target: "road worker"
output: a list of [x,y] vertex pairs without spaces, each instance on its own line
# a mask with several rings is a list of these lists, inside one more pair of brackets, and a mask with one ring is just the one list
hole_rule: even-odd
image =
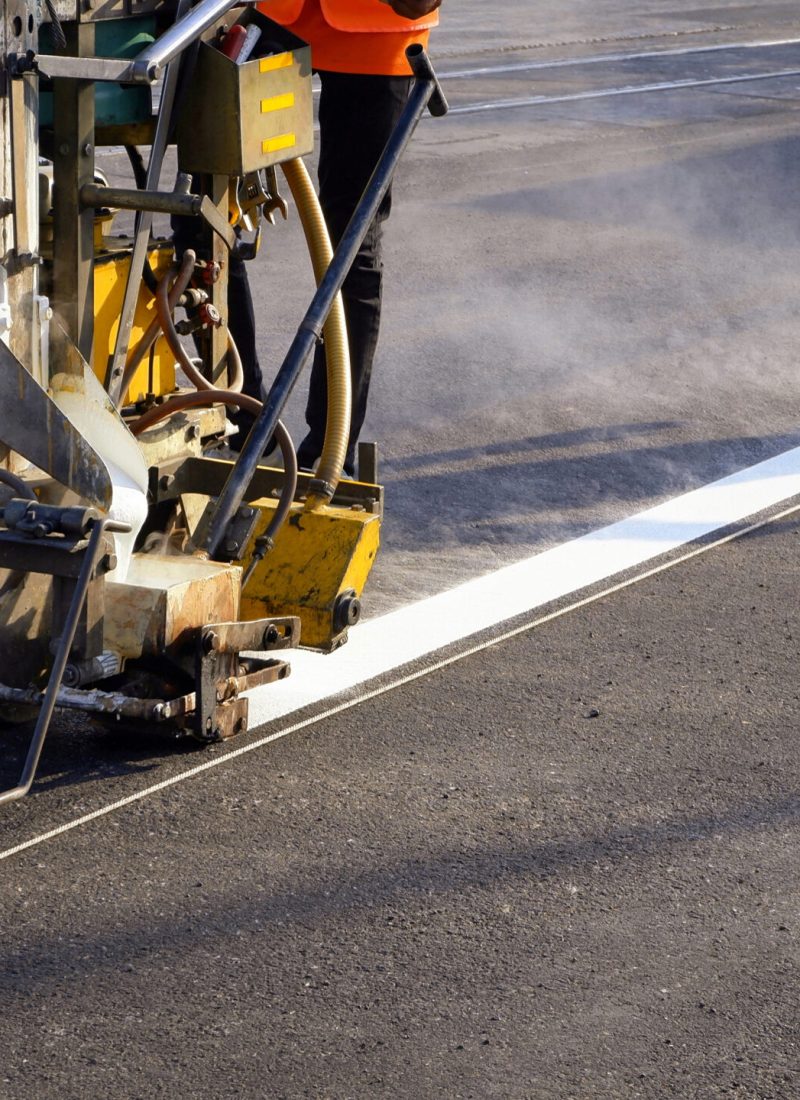
[[[311,45],[313,65],[321,80],[319,180],[320,199],[334,247],[339,241],[406,102],[412,82],[404,50],[413,43],[427,44],[430,28],[437,23],[440,0],[265,0],[257,6],[265,14]],[[358,253],[342,291],[349,337],[353,392],[351,429],[344,473],[354,476],[357,442],[363,424],[380,323],[382,280],[381,241],[382,225],[391,211],[391,190],[386,195]],[[231,268],[231,329],[241,349],[246,371],[245,391],[261,397],[261,380],[253,335],[253,312],[245,275]],[[326,424],[327,390],[324,346],[320,345],[313,362],[306,412],[308,432],[297,449],[300,468],[310,469],[321,454]],[[250,426],[240,421],[239,448]]]

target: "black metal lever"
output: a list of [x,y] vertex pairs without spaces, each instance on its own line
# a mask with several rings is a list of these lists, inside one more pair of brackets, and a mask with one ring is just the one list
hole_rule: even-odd
[[278,420],[308,358],[319,339],[335,298],[343,283],[389,186],[398,163],[426,107],[434,114],[443,115],[447,110],[447,104],[424,48],[415,43],[406,52],[415,80],[405,107],[345,231],[274,381],[263,407],[248,436],[212,511],[204,546],[212,558],[223,543],[228,526],[240,506],[267,443],[274,433]]

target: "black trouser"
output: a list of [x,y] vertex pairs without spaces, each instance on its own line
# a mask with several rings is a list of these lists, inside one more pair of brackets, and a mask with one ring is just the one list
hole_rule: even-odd
[[[319,186],[321,204],[335,248],[338,243],[404,107],[413,78],[321,72]],[[381,248],[382,225],[391,211],[391,188],[382,202],[342,288],[350,351],[353,398],[350,436],[344,472],[354,475],[356,447],[366,414],[368,394],[379,331],[382,293],[382,269]],[[245,262],[232,254],[229,269],[229,325],[244,365],[244,393],[263,400],[265,388],[258,359],[254,311]],[[319,344],[313,362],[305,418],[310,429],[298,448],[298,464],[307,469],[320,456],[325,434],[327,403],[327,377],[324,344]],[[174,218],[173,225],[178,252],[192,246],[202,253],[201,236],[196,219]],[[252,416],[241,412],[229,414],[240,430],[230,443],[239,450],[252,425]]]
[[[406,103],[412,78],[346,74],[321,71],[319,184],[320,200],[333,243],[336,247]],[[391,189],[384,198],[342,288],[350,351],[353,394],[351,428],[344,470],[351,475],[355,472],[355,451],[366,413],[369,388],[379,332],[382,292],[382,266],[381,251],[382,225],[391,211]],[[300,466],[309,468],[321,452],[325,433],[327,401],[327,382],[325,353],[322,344],[314,356],[306,412],[309,431],[297,450]]]
[[[412,78],[342,74],[321,71],[319,187],[320,199],[334,246],[339,242],[405,104]],[[391,190],[384,199],[342,287],[350,350],[353,396],[351,430],[344,471],[354,475],[356,446],[366,413],[367,400],[380,323],[382,279],[381,243],[382,225],[391,211]],[[262,398],[262,378],[256,352],[254,311],[244,262],[232,257],[229,276],[229,324],[243,360],[245,376],[244,393]],[[300,467],[309,468],[321,453],[325,433],[327,402],[326,354],[321,343],[313,360],[306,415],[309,431],[297,450]],[[233,444],[240,447],[252,421],[240,414],[235,418],[241,429]]]

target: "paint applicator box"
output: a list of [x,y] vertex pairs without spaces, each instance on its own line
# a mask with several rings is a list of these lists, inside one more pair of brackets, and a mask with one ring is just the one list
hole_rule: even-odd
[[307,44],[278,25],[251,10],[239,18],[241,25],[259,25],[261,32],[252,58],[241,65],[207,42],[200,44],[195,72],[178,122],[177,133],[179,168],[185,172],[239,177],[312,152],[314,146],[313,127],[311,51]]

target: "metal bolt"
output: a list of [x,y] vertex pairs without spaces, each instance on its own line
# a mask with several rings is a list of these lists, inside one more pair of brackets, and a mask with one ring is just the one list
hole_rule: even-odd
[[337,601],[334,608],[333,620],[334,626],[337,631],[342,631],[355,624],[359,621],[361,614],[361,601],[354,595],[341,595]]
[[264,648],[268,648],[276,644],[279,640],[280,636],[277,627],[273,624],[266,629],[263,636],[263,644]]
[[233,555],[239,552],[239,543],[234,539],[230,538],[225,541],[224,546],[225,552]]
[[191,441],[199,438],[201,434],[201,430],[199,425],[190,425],[186,431],[186,437],[187,441]]
[[169,490],[175,482],[175,477],[171,474],[164,474],[159,479],[159,488],[163,491]]
[[219,636],[214,631],[208,631],[203,635],[202,644],[206,653],[209,653],[218,649],[220,644]]
[[103,556],[100,562],[98,572],[111,572],[117,567],[118,561],[116,554],[109,552]]
[[163,703],[157,703],[153,708],[152,712],[152,716],[153,720],[157,721],[161,721],[164,719],[165,711],[165,707]]
[[86,142],[82,147],[82,152],[83,156],[88,157],[93,154],[94,150],[92,143]]
[[65,668],[62,681],[65,687],[75,687],[79,686],[80,680],[80,672],[76,665],[72,664],[68,664]]

